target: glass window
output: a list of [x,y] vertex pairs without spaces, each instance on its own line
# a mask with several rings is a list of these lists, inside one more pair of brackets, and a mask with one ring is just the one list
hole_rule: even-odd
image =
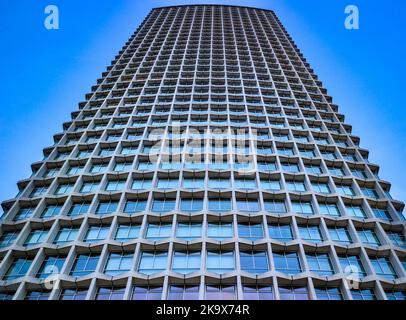
[[8,281],[16,279],[25,276],[32,263],[33,259],[23,258],[15,258],[9,267],[3,279],[4,280]]
[[345,227],[328,227],[328,229],[330,236],[333,241],[340,242],[344,244],[348,244],[352,242],[350,235],[348,231]]
[[272,172],[277,170],[276,164],[273,162],[272,162],[261,161],[257,163],[258,167],[258,170],[263,171]]
[[199,238],[201,238],[202,234],[202,224],[200,223],[181,223],[181,222],[177,224],[176,235],[176,237],[184,240],[189,241]]
[[126,181],[124,180],[112,180],[114,181],[109,181],[106,186],[106,191],[112,192],[117,191],[123,190],[125,186]]
[[207,254],[206,269],[210,272],[221,274],[231,271],[235,269],[234,258],[234,252],[232,251],[208,251]]
[[188,212],[195,212],[203,210],[203,198],[181,198],[180,209],[181,211]]
[[254,241],[265,238],[264,237],[263,228],[261,223],[252,223],[249,222],[245,223],[239,223],[238,225],[238,229],[239,237],[245,238]]
[[42,230],[32,230],[28,236],[23,245],[27,247],[37,245],[43,242],[48,234],[48,231],[50,230],[44,230],[40,229]]
[[145,274],[150,275],[156,273],[158,273],[166,269],[167,260],[168,254],[166,251],[142,251],[141,257],[138,269],[139,272]]
[[3,233],[0,237],[0,248],[4,248],[9,246],[13,244],[17,237],[19,233],[14,231],[10,231],[12,232],[7,232]]
[[100,256],[99,254],[80,254],[76,256],[74,263],[70,272],[70,275],[77,277],[82,277],[96,271],[96,269]]
[[101,201],[98,206],[96,212],[96,214],[100,215],[104,215],[111,214],[117,211],[118,203],[117,201]]
[[321,242],[323,241],[323,237],[320,230],[319,226],[315,225],[298,225],[299,232],[300,236],[303,240],[315,243]]
[[284,200],[280,200],[264,199],[264,209],[269,212],[272,213],[278,214],[287,212]]
[[304,182],[298,181],[287,181],[287,189],[291,191],[299,192],[303,192],[306,191],[306,187]]
[[226,189],[230,188],[230,179],[228,178],[209,178],[208,187],[214,189]]
[[123,253],[110,253],[106,263],[104,273],[111,276],[116,276],[123,273],[130,271],[132,269],[133,253],[127,253],[121,252]]
[[342,185],[336,184],[336,187],[339,194],[347,196],[351,196],[351,197],[356,195],[355,191],[353,190],[352,186],[344,185]]
[[132,200],[127,200],[124,210],[124,212],[128,214],[132,214],[144,211],[146,209],[147,201],[144,199],[136,199]]
[[24,299],[25,300],[33,300],[37,301],[44,300],[48,300],[50,295],[51,291],[41,290],[39,291],[35,290],[31,290],[29,291],[28,291]]
[[358,229],[357,228],[357,233],[360,239],[363,243],[375,246],[380,246],[381,244],[374,230],[370,229],[362,228]]
[[290,224],[269,224],[268,226],[270,238],[283,242],[288,242],[293,240],[293,235]]
[[119,172],[123,172],[130,171],[132,168],[132,162],[120,162],[115,164],[114,171]]
[[280,181],[279,180],[267,179],[261,179],[261,186],[263,189],[276,191],[281,189]]
[[282,163],[282,170],[288,172],[292,173],[296,173],[300,172],[300,169],[298,165],[296,164],[294,164]]
[[405,238],[403,234],[399,232],[390,231],[386,231],[387,235],[394,245],[402,248],[406,248],[406,242]]
[[41,218],[50,218],[55,216],[59,214],[61,210],[62,206],[63,205],[48,205],[44,210],[41,215]]
[[161,178],[158,180],[157,187],[157,188],[162,189],[175,189],[179,187],[179,180],[177,177],[176,179],[170,178]]
[[125,291],[125,287],[100,287],[97,292],[95,300],[123,300]]
[[366,214],[362,206],[351,205],[347,205],[346,208],[348,215],[353,216],[351,217],[363,218],[367,218]]
[[240,189],[248,189],[246,190],[255,189],[257,186],[256,181],[255,179],[237,178],[234,181],[235,188]]
[[293,212],[298,213],[296,214],[310,215],[314,214],[313,207],[311,203],[311,202],[296,201],[292,201],[292,208]]
[[37,277],[42,279],[46,279],[50,276],[55,275],[61,273],[66,257],[64,256],[47,256],[43,262],[37,274]]
[[75,184],[60,184],[55,191],[54,195],[61,195],[66,194],[72,192],[74,185]]
[[339,255],[339,259],[341,267],[343,272],[349,275],[354,275],[358,277],[358,278],[362,278],[366,276],[366,273],[360,258],[358,255]]
[[276,271],[277,271],[291,275],[297,274],[302,272],[301,264],[300,263],[298,254],[295,252],[275,252],[273,254],[275,266]]
[[351,292],[353,300],[376,300],[376,297],[373,289],[351,289]]
[[385,291],[386,295],[388,300],[406,300],[406,291],[398,291],[394,290],[392,291]]
[[334,287],[316,287],[315,289],[316,295],[318,300],[343,300],[343,296],[341,292],[340,288]]
[[279,292],[281,301],[282,300],[309,300],[309,296],[308,291],[306,287],[290,286],[279,286]]
[[90,173],[102,173],[106,171],[108,166],[108,164],[106,163],[101,163],[99,164],[93,164],[90,169]]
[[376,218],[381,219],[385,221],[391,221],[393,220],[390,214],[387,209],[372,208],[374,214]]
[[269,271],[268,259],[266,251],[242,251],[240,252],[240,256],[241,270],[256,274],[260,274]]
[[168,300],[198,300],[199,298],[199,286],[197,285],[170,285],[169,287]]
[[117,229],[115,237],[115,240],[122,242],[126,242],[134,239],[138,239],[141,226],[142,225],[136,224],[120,224]]
[[234,285],[206,285],[206,289],[205,298],[207,300],[235,300],[237,299],[236,290]]
[[339,217],[337,216],[341,216],[341,214],[336,204],[332,203],[319,203],[319,208],[320,214],[334,216]]
[[392,280],[397,278],[397,275],[388,257],[370,257],[371,264],[372,264],[376,274],[379,276]]
[[313,190],[319,193],[330,194],[331,192],[331,190],[328,184],[326,183],[312,183]]
[[146,238],[152,240],[161,240],[166,238],[170,238],[172,229],[172,224],[168,223],[149,223],[148,226],[146,234]]
[[90,207],[90,203],[82,202],[80,203],[73,203],[69,211],[68,216],[76,216],[80,215],[85,214],[87,213]]
[[96,191],[99,185],[99,182],[95,181],[91,181],[93,182],[84,182],[80,190],[81,193],[91,193]]
[[134,286],[132,290],[131,299],[132,300],[161,300],[162,293],[163,291],[163,287],[161,286]]
[[329,276],[333,274],[334,274],[334,270],[329,255],[324,253],[307,253],[306,256],[310,271],[318,274],[324,276]]
[[110,226],[96,225],[92,226],[89,226],[86,235],[84,239],[84,242],[91,243],[95,243],[106,239],[108,235],[110,228]]
[[208,223],[207,237],[215,239],[221,241],[225,240],[227,238],[231,238],[234,236],[233,231],[233,227],[232,223],[213,222]]
[[250,199],[247,198],[243,199],[237,199],[236,201],[238,210],[242,212],[256,212],[260,211],[259,203],[257,199]]
[[152,211],[155,212],[169,212],[174,210],[175,208],[175,199],[167,198],[164,198],[160,199],[154,199],[152,205]]
[[260,285],[243,285],[243,288],[244,300],[273,300],[274,298],[273,290],[272,286]]
[[175,251],[174,254],[172,264],[172,270],[179,273],[186,274],[201,270],[200,269],[201,262],[201,252],[199,251]]
[[88,291],[87,289],[64,289],[61,294],[59,298],[59,300],[85,300],[87,295]]
[[31,207],[27,208],[21,208],[16,215],[13,220],[15,221],[19,221],[27,219],[31,217],[35,209],[34,207]]
[[208,206],[210,211],[222,212],[231,210],[231,201],[230,199],[222,198],[209,198],[209,201]]
[[64,227],[60,229],[57,234],[54,241],[54,244],[62,245],[75,240],[79,231],[79,228],[77,227]]
[[132,189],[135,190],[140,190],[151,189],[152,187],[152,179],[148,178],[141,178],[143,179],[138,179],[133,181],[132,185]]

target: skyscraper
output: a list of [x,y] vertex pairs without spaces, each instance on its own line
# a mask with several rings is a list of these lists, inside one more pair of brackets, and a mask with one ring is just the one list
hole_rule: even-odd
[[405,221],[402,212],[404,204],[389,197],[390,184],[378,177],[379,166],[368,162],[368,151],[360,147],[360,142],[305,59],[272,11],[245,7],[212,5],[189,5],[153,9],[79,106],[61,132],[54,136],[55,144],[44,149],[44,158],[32,165],[33,176],[18,183],[19,195],[1,204],[5,212],[0,227],[0,300],[19,299],[290,299],[405,299],[406,271]]

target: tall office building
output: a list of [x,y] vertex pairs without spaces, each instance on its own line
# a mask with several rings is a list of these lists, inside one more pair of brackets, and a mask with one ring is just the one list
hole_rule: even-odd
[[404,299],[406,284],[406,256],[404,204],[389,197],[390,184],[378,176],[379,167],[368,161],[368,151],[363,148],[322,84],[272,11],[244,7],[213,5],[189,5],[153,9],[71,117],[63,126],[63,132],[54,135],[55,144],[44,149],[44,158],[32,165],[33,176],[18,183],[19,195],[2,204],[4,211],[0,231],[0,299],[338,299]]

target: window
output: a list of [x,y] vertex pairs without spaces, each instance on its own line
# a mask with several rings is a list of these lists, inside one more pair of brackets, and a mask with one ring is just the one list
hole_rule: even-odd
[[290,224],[269,224],[268,226],[269,232],[269,236],[273,239],[283,242],[288,242],[293,240],[293,235]]
[[59,214],[61,210],[62,206],[60,205],[48,205],[44,210],[41,215],[41,218],[50,218],[55,216]]
[[287,212],[284,200],[280,200],[264,199],[264,209],[269,212],[272,213],[278,214]]
[[257,199],[250,199],[247,198],[243,199],[237,199],[236,201],[238,210],[242,212],[256,212],[260,211],[259,203]]
[[152,188],[152,179],[148,178],[141,178],[143,179],[138,179],[133,181],[132,185],[132,189],[135,190],[143,190]]
[[111,214],[117,211],[118,203],[117,201],[101,201],[98,206],[96,212],[96,214],[100,215],[104,215]]
[[281,301],[282,300],[309,300],[309,296],[308,291],[306,287],[290,286],[279,286],[279,292]]
[[225,189],[230,188],[230,179],[220,178],[209,178],[208,185],[209,188],[216,189]]
[[238,225],[238,229],[239,237],[245,238],[250,240],[253,241],[264,238],[263,228],[261,223],[252,223],[249,222],[245,223],[239,223]]
[[172,264],[172,270],[179,273],[186,274],[201,270],[200,269],[201,253],[200,251],[175,251],[174,254]]
[[138,224],[120,224],[117,229],[115,237],[115,241],[116,240],[120,242],[126,242],[138,238],[141,226]]
[[130,171],[132,167],[132,162],[120,162],[115,164],[114,171],[119,172],[123,172]]
[[95,181],[91,181],[93,182],[84,182],[80,190],[81,193],[91,193],[96,191],[99,185],[99,182]]
[[334,274],[334,269],[328,254],[322,253],[307,253],[306,256],[310,271],[318,274],[324,276],[328,276]]
[[235,269],[234,259],[234,255],[233,251],[208,251],[207,254],[206,269],[210,272],[221,274],[231,271]]
[[376,218],[381,219],[385,221],[392,221],[392,218],[390,214],[387,209],[372,208],[374,214]]
[[156,223],[158,224],[149,223],[147,229],[146,238],[152,240],[161,240],[165,238],[169,238],[171,234],[172,229],[172,225],[169,223]]
[[183,181],[183,187],[187,189],[200,189],[204,188],[204,179],[202,178],[185,178]]
[[43,242],[45,239],[47,235],[49,230],[44,230],[40,229],[42,230],[32,230],[28,236],[23,245],[27,247],[37,245]]
[[264,189],[269,190],[276,191],[281,189],[280,181],[279,180],[267,179],[261,179],[261,187]]
[[176,237],[184,240],[189,241],[193,240],[197,238],[201,238],[202,234],[202,224],[200,223],[178,223],[177,226],[176,233]]
[[90,203],[83,202],[79,203],[73,203],[69,211],[68,216],[78,216],[87,213],[90,207]]
[[209,222],[208,225],[207,236],[210,238],[216,239],[217,240],[222,241],[228,238],[232,238],[234,236],[233,231],[233,227],[232,223],[213,222]]
[[14,218],[14,221],[19,221],[27,219],[31,217],[35,209],[36,208],[30,207],[28,208],[21,208],[18,212]]
[[258,170],[263,171],[272,172],[277,170],[276,164],[273,162],[260,161],[262,162],[258,162]]
[[320,214],[333,216],[337,217],[341,216],[341,214],[336,204],[332,203],[319,203],[319,208]]
[[87,295],[88,291],[87,289],[64,289],[61,294],[59,298],[59,300],[85,300]]
[[368,197],[375,199],[378,199],[379,197],[379,196],[376,190],[372,188],[365,187],[360,189],[362,190],[362,191],[365,196]]
[[155,212],[169,212],[175,209],[175,199],[167,198],[163,198],[161,199],[154,199],[152,205],[152,211]]
[[351,289],[351,292],[353,300],[376,300],[376,297],[373,289]]
[[305,168],[306,166],[306,171],[311,174],[319,175],[323,173],[323,172],[320,166],[314,165],[306,165]]
[[162,293],[163,291],[163,287],[161,286],[134,286],[132,290],[131,300],[161,300]]
[[282,170],[288,172],[292,173],[296,173],[300,172],[299,166],[296,164],[294,164],[282,163]]
[[304,182],[298,181],[286,181],[288,190],[298,192],[302,192],[306,191],[306,187]]
[[326,183],[314,183],[313,181],[312,186],[315,192],[326,194],[330,194],[331,192],[331,190],[328,184]]
[[79,231],[79,228],[73,227],[64,227],[59,230],[55,238],[54,243],[55,244],[62,245],[75,240]]
[[406,242],[405,238],[402,233],[399,232],[389,231],[388,230],[387,235],[394,245],[402,248],[406,248]]
[[311,202],[296,201],[292,201],[292,209],[294,213],[306,215],[310,215],[314,214],[313,207],[311,203]]
[[237,299],[236,291],[234,285],[206,285],[206,289],[205,298],[207,300],[233,300]]
[[39,197],[44,194],[45,194],[48,188],[47,186],[37,186],[39,187],[35,187],[32,191],[29,196],[31,198]]
[[244,300],[273,300],[274,298],[273,290],[272,286],[260,285],[243,285],[243,288]]
[[123,300],[125,289],[124,287],[100,287],[96,295],[96,300]]
[[321,242],[323,241],[323,237],[320,230],[319,226],[315,225],[298,225],[299,232],[300,236],[303,240],[315,243]]
[[343,300],[343,296],[341,292],[340,288],[334,287],[315,287],[315,289],[316,295],[318,300]]
[[340,242],[344,244],[348,244],[352,242],[350,235],[348,231],[345,227],[328,227],[328,229],[330,236],[333,241]]
[[397,278],[397,275],[388,257],[370,257],[370,260],[376,274],[379,276],[392,280]]
[[144,199],[136,199],[132,200],[127,200],[124,210],[124,212],[128,214],[132,214],[144,211],[146,209],[147,201]]
[[222,198],[209,198],[209,201],[208,206],[210,211],[223,212],[232,210],[231,209],[231,201],[230,199]]
[[3,233],[0,237],[0,248],[4,248],[9,246],[13,244],[17,237],[18,236],[18,232],[12,231],[11,232],[7,232]]
[[37,301],[44,300],[48,300],[50,295],[51,291],[46,291],[40,290],[42,291],[30,290],[32,291],[28,291],[24,299],[25,300],[33,300]]
[[199,296],[199,286],[197,285],[170,285],[169,287],[168,300],[198,300]]
[[73,190],[74,184],[60,184],[55,191],[55,195],[63,195],[69,193]]
[[352,186],[344,185],[342,185],[336,184],[337,191],[342,195],[350,196],[352,197],[356,195],[356,194]]
[[260,274],[269,271],[268,260],[268,259],[267,255],[265,251],[242,251],[240,252],[240,256],[241,270],[256,274]]
[[70,275],[77,277],[82,277],[96,271],[96,269],[100,256],[99,254],[80,254],[76,256],[73,266],[71,270]]
[[176,179],[170,178],[161,178],[158,180],[157,187],[159,189],[175,189],[179,187],[179,180],[177,177]]
[[366,214],[364,210],[361,206],[349,205],[347,205],[346,208],[348,215],[353,216],[351,217],[363,218],[367,218]]
[[46,257],[41,266],[37,274],[37,278],[45,279],[49,277],[50,276],[55,275],[61,273],[66,257],[64,256],[50,256]]
[[126,182],[125,180],[112,180],[114,181],[109,181],[106,186],[106,191],[111,192],[118,191],[123,190]]
[[350,275],[355,275],[359,278],[362,278],[366,276],[366,273],[360,258],[358,255],[339,255],[339,259],[341,267],[343,272]]
[[84,242],[91,243],[95,243],[106,239],[108,235],[110,227],[111,226],[95,225],[93,226],[89,226],[86,235],[84,239]]
[[123,253],[110,253],[105,267],[104,273],[111,276],[116,276],[131,270],[132,268],[133,254],[131,253],[125,253],[121,252]]
[[203,210],[203,198],[182,198],[181,201],[180,206],[180,210],[184,212],[195,212]]
[[14,258],[13,262],[12,262],[3,278],[3,280],[9,281],[12,280],[25,276],[32,263],[33,259],[23,258]]
[[380,246],[381,244],[374,230],[370,229],[360,228],[361,229],[357,229],[357,233],[361,241],[361,242],[374,246]]
[[237,178],[236,178],[234,182],[235,188],[247,190],[254,189],[257,187],[256,181],[255,179]]
[[275,266],[275,270],[286,274],[292,275],[303,272],[302,271],[301,265],[300,263],[298,254],[295,252],[275,252],[273,254]]
[[108,166],[108,164],[106,163],[100,163],[98,164],[93,164],[91,168],[90,169],[90,173],[94,173],[94,174],[98,173],[102,173],[106,171]]
[[385,291],[386,295],[388,300],[406,300],[406,291],[398,291],[394,290],[392,291]]
[[166,269],[167,260],[168,254],[166,251],[143,251],[141,255],[141,257],[138,269],[139,272],[145,274],[150,275],[156,273],[158,273]]

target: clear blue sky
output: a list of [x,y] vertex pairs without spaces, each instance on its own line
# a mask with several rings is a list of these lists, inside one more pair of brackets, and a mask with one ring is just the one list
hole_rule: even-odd
[[[175,4],[208,3],[238,4],[273,9],[292,36],[346,117],[346,122],[354,126],[353,133],[361,137],[361,146],[371,150],[370,160],[381,166],[380,177],[393,183],[392,195],[399,200],[406,200],[406,173],[404,160],[406,156],[406,109],[404,99],[405,87],[403,75],[406,70],[405,49],[405,23],[406,1],[336,0],[325,0],[209,1],[194,2],[190,1],[78,0],[2,0],[0,4],[1,99],[0,114],[0,201],[14,197],[17,191],[16,182],[31,175],[30,164],[42,158],[42,148],[53,144],[53,134],[62,131],[61,123],[70,119],[70,112],[77,109],[79,101],[83,100],[85,95],[152,7]],[[48,31],[43,27],[45,5],[58,4],[60,11],[60,31]],[[358,5],[360,12],[360,31],[349,31],[344,28],[344,8],[350,4]]]

